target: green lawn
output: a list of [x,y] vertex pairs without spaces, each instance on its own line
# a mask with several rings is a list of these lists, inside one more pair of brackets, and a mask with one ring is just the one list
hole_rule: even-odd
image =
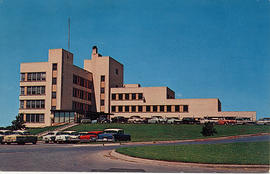
[[215,144],[193,145],[180,145],[158,146],[151,146],[129,147],[125,147],[116,149],[117,152],[136,157],[151,159],[171,161],[191,162],[200,163],[228,164],[260,164],[269,165],[269,158],[270,154],[269,152],[270,142],[254,142],[250,143],[242,143],[220,144]]
[[[188,139],[205,138],[200,134],[203,125],[173,125],[163,124],[165,125],[159,124],[80,124],[80,125],[67,129],[69,130],[84,131],[103,130],[106,128],[123,128],[126,133],[131,135],[132,141],[148,141],[169,140],[179,140]],[[266,132],[266,133],[270,133],[270,126],[262,125],[216,125],[215,127],[218,133],[213,137],[217,137],[237,135],[250,134]]]
[[51,131],[56,130],[54,129],[64,126],[62,125],[58,126],[50,126],[42,128],[32,128],[27,130],[30,132],[30,133],[36,135],[34,134],[39,134],[39,133],[47,131]]

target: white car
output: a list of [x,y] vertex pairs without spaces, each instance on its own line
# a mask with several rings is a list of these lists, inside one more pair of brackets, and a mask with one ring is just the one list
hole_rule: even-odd
[[57,143],[78,143],[80,141],[79,137],[79,133],[78,133],[74,131],[66,131],[64,132],[59,132],[56,134],[55,141]]
[[180,124],[181,122],[181,120],[177,117],[169,117],[171,118],[167,118],[167,123],[170,124]]
[[12,133],[12,131],[8,130],[0,130],[0,143],[3,144],[5,143],[3,142],[4,136],[9,135],[13,134]]
[[166,117],[165,119],[161,116],[154,116],[150,119],[148,119],[148,123],[166,123],[167,121]]
[[139,116],[132,116],[128,119],[128,123],[142,123],[145,121]]
[[51,131],[53,132],[49,132],[49,133],[42,137],[42,139],[45,143],[54,142],[55,142],[56,134],[60,131]]
[[257,121],[256,120],[256,124],[261,125],[270,125],[270,118],[264,118],[260,119]]

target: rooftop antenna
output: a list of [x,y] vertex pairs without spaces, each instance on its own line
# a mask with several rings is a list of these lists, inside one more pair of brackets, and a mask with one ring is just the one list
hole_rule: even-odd
[[68,52],[70,49],[70,16],[68,19]]

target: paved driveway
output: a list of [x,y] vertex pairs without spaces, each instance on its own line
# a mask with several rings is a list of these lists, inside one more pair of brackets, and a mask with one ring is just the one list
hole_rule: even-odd
[[[211,172],[268,172],[268,168],[256,168],[234,167],[210,166],[181,163],[163,162],[130,160],[119,158],[111,154],[112,150],[118,147],[128,146],[132,146],[131,144],[127,145],[120,145],[118,144],[101,146],[103,145],[81,144],[76,145],[68,144],[42,144],[32,145],[0,145],[0,171],[49,171],[88,172],[202,172],[206,173]],[[206,141],[188,141],[179,142],[176,144],[213,143],[221,143],[257,141],[269,141],[270,137],[269,135],[262,136],[246,137],[231,139]]]

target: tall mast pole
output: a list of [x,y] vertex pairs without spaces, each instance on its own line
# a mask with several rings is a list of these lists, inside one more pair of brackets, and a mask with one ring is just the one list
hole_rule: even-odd
[[70,16],[68,19],[68,52],[70,49]]

